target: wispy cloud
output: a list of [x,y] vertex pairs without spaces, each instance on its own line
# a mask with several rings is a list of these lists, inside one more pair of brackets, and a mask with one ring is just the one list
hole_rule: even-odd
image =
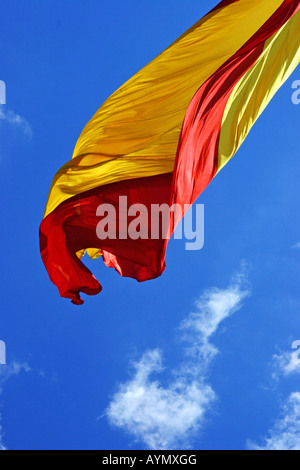
[[200,297],[196,303],[196,311],[189,314],[180,327],[182,334],[182,339],[187,341],[189,345],[185,353],[192,358],[196,359],[197,363],[201,370],[210,364],[212,360],[218,353],[217,348],[211,343],[210,339],[216,332],[221,322],[232,315],[241,308],[243,300],[249,295],[249,287],[245,276],[242,270],[234,279],[230,286],[224,289],[213,288],[207,291]]
[[273,375],[273,379],[278,379],[281,375],[285,376],[289,376],[293,374],[300,374],[300,363],[299,359],[295,357],[298,353],[294,351],[292,352],[281,352],[273,356],[272,361],[272,365],[274,370]]
[[1,123],[7,123],[12,126],[19,128],[26,137],[31,138],[33,133],[30,125],[26,119],[15,113],[11,110],[9,110],[6,106],[2,105],[0,105],[0,125],[1,127]]
[[263,440],[263,444],[260,446],[252,442],[248,441],[248,448],[251,450],[300,450],[300,393],[296,392],[291,394],[289,398],[283,407],[282,416],[275,424],[274,428],[269,431],[267,436]]
[[127,382],[120,385],[118,391],[113,397],[106,411],[106,416],[111,424],[126,431],[144,444],[147,448],[156,450],[163,449],[189,448],[195,432],[203,426],[207,412],[216,400],[216,394],[207,381],[207,369],[218,352],[217,348],[211,343],[211,338],[217,330],[221,322],[241,308],[243,301],[250,292],[241,273],[227,289],[212,289],[205,292],[196,303],[194,312],[190,313],[180,326],[181,339],[187,343],[183,351],[185,359],[176,370],[171,370],[173,379],[166,387],[151,376],[163,373],[163,355],[161,351],[156,349],[145,352],[139,361],[135,363],[133,377]]
[[300,242],[296,243],[295,246],[294,244],[292,248],[295,249],[300,249]]
[[[9,380],[12,376],[16,376],[20,374],[22,372],[29,372],[32,370],[31,369],[27,363],[23,363],[13,362],[7,365],[1,365],[0,368],[0,395],[1,395],[3,391],[3,387],[7,380]],[[1,413],[0,416],[0,450],[7,450],[3,439],[4,434],[3,429],[1,425],[2,417]]]

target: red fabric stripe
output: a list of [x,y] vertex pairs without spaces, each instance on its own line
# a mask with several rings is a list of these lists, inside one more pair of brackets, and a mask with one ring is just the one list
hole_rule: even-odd
[[218,167],[218,156],[219,140],[223,116],[229,98],[235,86],[244,75],[255,63],[263,51],[265,41],[278,31],[300,7],[300,0],[286,0],[272,16],[252,38],[209,79],[198,91],[191,102],[185,117],[179,142],[174,172],[172,195],[172,203],[182,204],[192,204],[208,185],[216,174]]
[[[172,174],[166,174],[152,177],[121,182],[101,187],[72,198],[62,204],[52,213],[43,220],[40,229],[40,246],[42,259],[53,283],[57,286],[62,297],[70,298],[74,304],[81,304],[80,292],[91,295],[96,295],[102,290],[101,286],[92,274],[76,256],[76,252],[82,249],[91,248],[100,248],[103,252],[103,258],[106,265],[115,268],[122,276],[134,278],[139,281],[143,281],[155,278],[162,274],[165,267],[164,259],[162,255],[164,244],[163,239],[155,240],[150,240],[151,218],[148,219],[149,233],[149,240],[125,240],[99,240],[96,233],[96,227],[101,218],[96,216],[96,212],[99,205],[108,203],[113,205],[118,213],[119,196],[128,196],[128,206],[137,203],[144,204],[150,213],[151,204],[169,203],[172,178]],[[119,239],[119,225],[120,221],[118,218],[117,237]]]

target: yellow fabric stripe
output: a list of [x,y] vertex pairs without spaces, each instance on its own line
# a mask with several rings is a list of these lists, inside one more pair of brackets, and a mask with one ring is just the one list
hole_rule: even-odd
[[227,104],[223,118],[219,146],[219,162],[218,171],[220,171],[224,166],[234,155],[245,139],[253,125],[271,100],[282,85],[288,78],[300,62],[300,9],[281,29],[266,42],[263,53],[255,64],[244,76],[236,86]]
[[217,10],[202,19],[167,49],[114,93],[102,106],[84,129],[74,150],[73,159],[58,172],[53,181],[46,209],[45,216],[54,210],[57,206],[68,198],[99,186],[119,181],[173,172],[177,146],[182,124],[188,105],[198,89],[217,69],[241,48],[282,4],[284,0],[240,0],[228,6]]

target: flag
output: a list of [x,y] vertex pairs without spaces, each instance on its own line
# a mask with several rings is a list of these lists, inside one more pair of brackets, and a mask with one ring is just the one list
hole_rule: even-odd
[[[149,209],[154,205],[176,204],[183,208],[182,214],[170,218],[169,230],[171,234],[187,206],[193,203],[216,175],[238,150],[255,122],[277,91],[295,69],[300,60],[300,0],[224,0],[169,47],[108,98],[85,127],[76,144],[72,158],[56,173],[51,187],[44,217],[40,227],[40,246],[42,258],[51,280],[58,288],[61,296],[71,299],[74,304],[82,304],[80,292],[91,295],[98,294],[103,288],[81,260],[86,249],[92,258],[101,256],[107,267],[113,267],[122,275],[142,281],[159,277],[165,269],[165,259],[168,237],[130,239],[122,236],[120,227],[129,222],[120,213],[120,196],[130,208],[138,203]],[[99,222],[98,207],[110,204],[116,210],[116,237],[99,239],[96,228]],[[151,234],[151,219],[147,229]]]

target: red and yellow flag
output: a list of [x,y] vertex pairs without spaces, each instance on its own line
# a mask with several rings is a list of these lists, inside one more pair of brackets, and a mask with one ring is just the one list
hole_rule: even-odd
[[[128,205],[138,203],[150,208],[151,204],[192,204],[219,171],[235,154],[255,122],[274,95],[300,62],[300,0],[224,0],[162,53],[115,92],[100,108],[84,129],[76,145],[72,159],[63,166],[54,177],[40,231],[40,244],[42,258],[51,279],[64,297],[69,298],[76,304],[81,304],[80,292],[92,295],[101,292],[101,285],[81,261],[81,256],[86,249],[93,258],[102,255],[105,264],[116,269],[120,274],[143,281],[157,277],[164,271],[167,240],[162,239],[111,239],[101,240],[97,237],[96,228],[99,218],[95,213],[101,204],[113,204],[117,212],[120,196],[127,196]],[[170,233],[175,228],[171,220]]]

